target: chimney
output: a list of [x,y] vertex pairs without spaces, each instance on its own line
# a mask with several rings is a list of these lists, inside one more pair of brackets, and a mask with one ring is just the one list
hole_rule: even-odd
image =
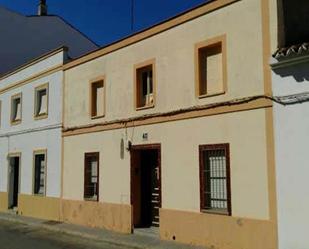
[[47,13],[47,9],[46,0],[40,0],[40,2],[38,6],[38,15],[41,16],[45,16],[49,13]]

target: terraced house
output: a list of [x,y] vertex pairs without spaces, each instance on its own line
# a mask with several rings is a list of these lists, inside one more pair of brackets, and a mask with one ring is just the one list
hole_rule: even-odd
[[309,193],[307,181],[308,172],[307,143],[309,135],[308,131],[309,72],[309,27],[304,23],[308,23],[309,15],[308,3],[305,1],[300,1],[296,6],[294,1],[284,1],[282,7],[284,19],[281,24],[278,30],[278,40],[279,48],[273,55],[271,60],[273,95],[277,98],[273,108],[274,112],[274,127],[276,166],[276,171],[278,219],[279,248],[285,249],[292,248],[309,248],[309,243],[307,238],[309,227],[309,218],[307,212],[309,205],[308,199]]
[[[70,58],[79,56],[98,47],[94,43],[59,17],[48,15],[46,1],[40,1],[37,16],[24,16],[6,9],[0,6],[1,33],[0,46],[0,106],[1,112],[0,125],[0,210],[5,211],[9,210],[25,215],[59,220],[59,202],[61,193],[62,121],[62,100],[63,66]],[[70,51],[66,48],[63,44],[70,45]],[[20,30],[17,33],[11,30]]]
[[67,58],[66,48],[60,48],[45,55],[2,77],[0,81],[1,121],[0,139],[1,181],[0,205],[2,210],[12,210],[22,215],[59,220],[59,200],[61,192],[61,157],[62,105],[62,83],[63,75],[62,66]]
[[[1,123],[0,134],[0,178],[0,207],[2,212],[12,207],[18,214],[108,229],[129,234],[141,229],[154,233],[164,239],[221,249],[298,249],[309,248],[305,233],[308,229],[306,190],[306,166],[305,147],[307,135],[306,124],[301,114],[306,112],[306,104],[299,106],[299,102],[308,102],[307,85],[308,30],[302,28],[308,19],[308,5],[305,0],[298,2],[297,9],[293,0],[213,0],[161,23],[72,60],[68,56],[65,48],[57,49],[0,78]],[[292,155],[288,154],[293,144]],[[286,109],[288,103],[294,104]]]
[[64,221],[110,229],[125,233],[135,232],[138,228],[157,227],[162,239],[223,248],[277,248],[277,221],[272,102],[268,97],[272,92],[269,60],[276,47],[277,6],[275,1],[259,0],[218,0],[209,2],[188,12],[70,62],[64,66],[65,75],[64,88],[63,176],[62,217]]

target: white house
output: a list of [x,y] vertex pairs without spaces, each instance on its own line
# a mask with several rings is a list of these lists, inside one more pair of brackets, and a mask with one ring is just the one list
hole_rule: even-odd
[[309,218],[308,214],[309,206],[309,199],[308,174],[309,176],[308,157],[309,125],[309,43],[301,43],[300,45],[288,47],[277,51],[272,62],[273,93],[277,102],[274,106],[274,116],[275,146],[277,182],[278,228],[279,244],[279,249],[302,249],[309,248],[308,232],[309,230]]
[[11,209],[23,215],[40,217],[44,213],[44,218],[59,219],[58,210],[59,200],[61,193],[61,158],[62,102],[62,92],[63,72],[62,67],[67,58],[67,50],[64,46],[47,54],[0,78],[1,125],[0,132],[0,210],[6,210]]
[[308,232],[309,230],[309,218],[308,214],[309,206],[309,198],[308,178],[309,172],[308,161],[309,119],[309,23],[309,4],[307,0],[301,0],[297,1],[289,0],[279,0],[278,11],[279,18],[278,25],[278,49],[273,55],[271,60],[272,76],[272,93],[275,101],[273,106],[274,128],[274,135],[276,171],[276,182],[278,233],[278,245],[279,249],[305,249],[309,248]]

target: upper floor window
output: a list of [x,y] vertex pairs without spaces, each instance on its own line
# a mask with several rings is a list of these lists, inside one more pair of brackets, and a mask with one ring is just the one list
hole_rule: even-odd
[[229,149],[229,144],[219,144],[217,145],[201,145],[200,148],[200,201],[201,211],[205,212],[209,212],[222,214],[231,215],[231,204],[230,181],[230,172]]
[[89,200],[98,201],[99,199],[99,154],[100,153],[97,152],[93,153],[85,153],[85,157],[84,180],[84,198],[85,200]]
[[96,118],[103,117],[105,113],[105,95],[104,78],[97,80],[91,82],[90,93],[90,108],[91,118]]
[[207,41],[203,42],[196,45],[196,79],[197,97],[204,97],[216,95],[225,93],[226,89],[226,48],[225,36],[224,36]]
[[41,86],[35,88],[35,95],[34,112],[34,117],[37,119],[46,118],[48,115],[48,84],[45,84]]
[[136,97],[135,95],[136,101],[136,108],[139,109],[153,107],[155,103],[155,92],[154,94],[155,86],[155,69],[154,71],[155,66],[154,61],[150,61],[152,62],[147,62],[139,65],[135,67],[135,81]]
[[11,124],[15,125],[20,123],[22,119],[22,94],[20,93],[11,97]]

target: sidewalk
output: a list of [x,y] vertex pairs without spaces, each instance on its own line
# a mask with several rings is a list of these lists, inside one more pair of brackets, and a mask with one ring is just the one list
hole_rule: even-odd
[[82,237],[111,244],[122,246],[125,248],[146,249],[207,249],[203,247],[190,246],[173,242],[165,241],[160,240],[158,235],[154,233],[149,233],[142,230],[138,231],[134,234],[130,235],[126,235],[120,234],[102,229],[90,228],[82,226],[64,223],[49,221],[6,213],[0,213],[0,220],[10,221],[11,222],[20,223],[37,228],[41,228],[56,232],[59,232]]

